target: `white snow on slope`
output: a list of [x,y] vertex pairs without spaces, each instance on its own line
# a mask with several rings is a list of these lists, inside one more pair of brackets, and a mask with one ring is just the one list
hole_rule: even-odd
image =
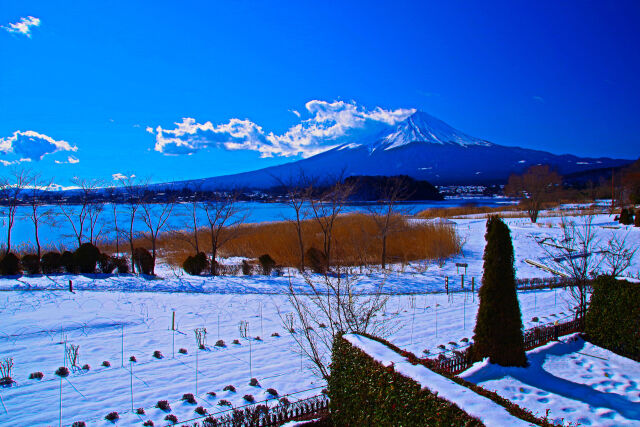
[[554,342],[527,352],[530,367],[524,368],[504,367],[488,363],[488,360],[479,362],[464,372],[460,376],[487,389],[493,390],[502,396],[536,413],[544,415],[549,409],[549,418],[557,423],[572,423],[582,425],[605,426],[623,426],[640,425],[640,363],[623,357],[584,341],[576,335],[564,337],[560,342]]

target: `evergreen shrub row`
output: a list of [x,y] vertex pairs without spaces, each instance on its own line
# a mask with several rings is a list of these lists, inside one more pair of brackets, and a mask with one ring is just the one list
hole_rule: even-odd
[[626,357],[640,361],[640,284],[619,280],[609,276],[600,276],[593,283],[593,290],[585,320],[585,334],[590,342]]

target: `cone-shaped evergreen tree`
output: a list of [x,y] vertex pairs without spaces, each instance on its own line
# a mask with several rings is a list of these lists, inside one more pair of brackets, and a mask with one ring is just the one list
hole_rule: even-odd
[[527,366],[526,354],[524,350],[521,313],[517,296],[514,265],[514,254],[509,227],[497,216],[490,216],[487,223],[487,230],[485,235],[486,245],[483,257],[484,262],[482,284],[479,293],[479,305],[474,333],[474,356],[479,359],[489,357],[491,363],[495,363],[505,366]]

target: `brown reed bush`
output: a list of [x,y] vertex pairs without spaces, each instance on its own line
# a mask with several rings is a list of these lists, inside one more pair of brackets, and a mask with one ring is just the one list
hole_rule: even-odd
[[[453,227],[448,225],[411,222],[401,216],[387,240],[387,262],[404,262],[427,259],[442,259],[458,254],[461,250],[461,242]],[[228,242],[220,251],[220,255],[225,257],[236,256],[255,259],[264,254],[269,254],[280,267],[298,267],[300,257],[295,226],[292,222],[270,222],[243,225],[238,237]],[[359,213],[338,216],[333,233],[333,243],[335,250],[332,263],[343,265],[360,265],[379,264],[382,248],[378,229],[374,220],[370,215]],[[170,265],[180,267],[188,256],[193,254],[193,249],[186,239],[175,232],[160,237],[158,241],[161,256]],[[311,247],[323,248],[323,237],[318,223],[313,220],[305,220],[302,225],[303,235],[306,250]],[[204,228],[199,234],[200,247],[209,253],[210,238]]]

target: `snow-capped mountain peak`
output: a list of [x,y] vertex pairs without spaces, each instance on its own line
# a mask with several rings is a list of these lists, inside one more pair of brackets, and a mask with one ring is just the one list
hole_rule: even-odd
[[411,143],[418,142],[445,145],[457,145],[465,147],[473,145],[480,146],[491,146],[492,143],[466,134],[454,128],[442,121],[424,112],[418,111],[404,120],[383,133],[374,143],[369,146],[371,152],[378,149],[388,150],[400,147]]

